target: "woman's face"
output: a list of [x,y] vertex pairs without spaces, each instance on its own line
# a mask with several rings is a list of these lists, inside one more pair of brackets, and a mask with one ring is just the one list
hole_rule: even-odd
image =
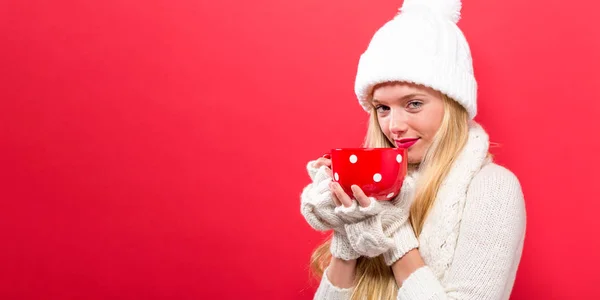
[[408,163],[420,163],[426,151],[433,141],[435,135],[441,124],[444,113],[444,101],[441,93],[430,88],[414,84],[401,82],[387,83],[376,86],[373,92],[373,104],[376,109],[379,123],[383,132],[397,147],[408,148]]

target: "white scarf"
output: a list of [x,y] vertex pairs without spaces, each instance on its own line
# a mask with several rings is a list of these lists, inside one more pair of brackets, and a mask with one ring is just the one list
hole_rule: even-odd
[[[419,251],[426,265],[433,271],[437,278],[444,278],[453,260],[457,240],[468,188],[474,176],[488,160],[486,159],[489,146],[489,138],[484,129],[473,120],[469,125],[469,135],[467,143],[455,161],[446,177],[440,186],[434,203],[424,224],[419,240]],[[416,179],[419,174],[415,174]]]

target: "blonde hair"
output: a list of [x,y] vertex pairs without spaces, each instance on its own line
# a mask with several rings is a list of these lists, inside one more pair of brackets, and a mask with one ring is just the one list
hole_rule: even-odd
[[[416,236],[419,236],[429,212],[434,203],[439,187],[449,171],[456,158],[468,140],[468,114],[464,107],[457,102],[442,94],[444,105],[444,115],[440,127],[436,133],[432,144],[427,150],[419,167],[420,175],[415,196],[410,212],[410,221]],[[358,258],[357,262],[353,293],[351,299],[355,300],[372,299],[391,300],[396,299],[398,287],[390,267],[385,264],[384,259],[380,256],[374,258],[362,257]],[[395,147],[382,131],[380,126],[375,108],[372,108],[367,132],[363,147],[385,148],[383,147]],[[320,278],[331,260],[330,246],[331,240],[328,240],[316,248],[311,257],[311,270],[316,277]]]

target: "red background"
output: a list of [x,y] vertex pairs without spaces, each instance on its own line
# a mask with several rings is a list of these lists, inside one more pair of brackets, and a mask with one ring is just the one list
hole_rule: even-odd
[[[304,164],[330,148],[359,146],[367,121],[352,91],[358,58],[376,29],[395,14],[402,1],[274,1],[171,1],[109,0],[105,1],[3,1],[0,10],[0,98],[1,182],[0,223],[0,299],[310,299],[316,286],[306,274],[310,251],[325,237],[307,227],[299,212],[299,193],[308,180]],[[597,175],[600,147],[595,134],[598,128],[600,71],[600,3],[592,1],[507,0],[465,1],[461,26],[470,42],[479,85],[479,120],[501,146],[493,149],[498,161],[518,175],[524,188],[528,212],[528,230],[524,253],[512,299],[589,299],[600,293],[598,271],[600,267]]]

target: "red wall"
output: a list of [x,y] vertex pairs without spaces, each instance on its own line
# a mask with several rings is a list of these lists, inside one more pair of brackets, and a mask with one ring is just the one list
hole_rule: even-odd
[[[332,147],[359,146],[367,119],[354,98],[353,84],[358,58],[376,29],[395,14],[402,1],[188,1],[87,1],[4,1],[0,10],[0,77],[1,200],[0,205],[0,299],[311,299],[316,285],[307,276],[308,255],[324,236],[311,230],[299,214],[299,193],[308,180],[304,163]],[[528,230],[524,254],[512,299],[590,299],[599,293],[600,243],[596,233],[600,225],[597,183],[600,146],[594,134],[599,127],[600,41],[599,3],[591,1],[465,0],[461,25],[471,44],[480,91],[479,120],[502,147],[493,149],[499,163],[513,170],[522,182],[528,208]]]

